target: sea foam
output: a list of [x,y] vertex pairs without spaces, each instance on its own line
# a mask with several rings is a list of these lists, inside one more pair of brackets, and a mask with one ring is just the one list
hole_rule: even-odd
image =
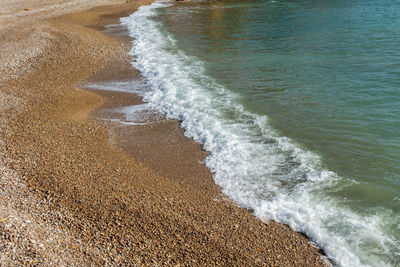
[[351,210],[346,203],[346,198],[339,199],[331,194],[343,187],[355,185],[355,181],[341,177],[325,168],[319,156],[280,134],[269,125],[268,117],[254,114],[245,110],[238,100],[238,96],[222,86],[205,73],[204,64],[197,58],[187,55],[177,48],[175,39],[154,18],[157,14],[157,9],[167,7],[172,4],[158,2],[142,7],[129,17],[122,19],[122,23],[127,26],[131,35],[134,39],[131,52],[135,59],[133,64],[145,77],[150,90],[144,93],[144,101],[167,116],[181,121],[187,135],[202,143],[204,148],[211,153],[206,160],[206,164],[214,174],[215,183],[222,187],[224,193],[243,207],[252,209],[257,217],[271,219],[287,224],[293,229],[303,232],[324,251],[334,264],[345,266],[362,266],[367,265],[388,266],[397,264],[392,261],[393,251],[399,251],[399,245],[396,240],[386,235],[383,229],[392,214],[377,210],[375,216],[366,216]]

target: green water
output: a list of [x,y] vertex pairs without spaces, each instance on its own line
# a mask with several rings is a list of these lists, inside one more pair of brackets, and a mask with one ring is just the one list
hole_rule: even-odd
[[[213,7],[204,8],[205,3],[170,9],[174,19],[168,14],[168,28],[179,40],[179,47],[205,61],[207,65],[208,74],[214,77],[228,88],[242,96],[242,102],[247,109],[258,114],[267,114],[273,124],[283,135],[291,137],[322,156],[327,167],[342,176],[350,177],[363,183],[363,187],[353,188],[342,194],[349,197],[356,197],[361,205],[383,206],[400,212],[400,163],[400,1],[227,1],[223,2],[211,2]],[[186,8],[192,11],[188,16]]]
[[[213,8],[206,7],[202,4],[171,9],[174,19],[168,14],[168,30],[177,36],[180,48],[206,61],[208,73],[231,90],[241,94],[244,107],[257,114],[267,114],[273,124],[283,135],[291,137],[321,155],[327,167],[341,175],[361,181],[363,185],[343,193],[344,197],[357,197],[361,209],[366,205],[384,206],[400,212],[400,163],[400,2],[392,1],[279,1],[274,2],[256,1],[229,1],[225,2],[212,2]],[[188,16],[186,9],[193,11]]]
[[[230,114],[222,100],[214,109],[226,115],[217,118],[254,132],[246,122],[247,114],[268,118],[268,125],[283,138],[288,138],[303,150],[318,155],[318,168],[332,172],[340,178],[333,186],[311,188],[313,202],[329,203],[336,208],[329,216],[321,219],[313,226],[301,227],[306,219],[296,219],[296,213],[291,211],[275,217],[275,213],[264,211],[267,215],[301,229],[324,227],[322,233],[305,230],[317,244],[327,249],[328,256],[337,264],[351,266],[359,265],[400,266],[400,1],[349,1],[261,1],[192,1],[158,9],[152,21],[159,22],[157,38],[166,37],[174,40],[162,53],[173,58],[170,66],[166,63],[167,70],[180,58],[174,56],[181,53],[200,64],[205,73],[190,76],[191,82],[184,85],[181,90],[195,90],[193,84],[200,84],[206,75],[211,78],[229,94],[235,95],[236,105],[242,107],[243,112],[234,111]],[[279,177],[285,176],[284,169],[293,169],[302,164],[291,153],[281,153],[286,156]],[[257,135],[257,142],[251,141],[258,150],[269,142],[264,127]],[[264,173],[249,174],[262,185],[273,181],[275,173],[268,175]],[[314,172],[314,167],[305,167],[295,180],[298,185],[311,177],[307,172]],[[228,194],[240,203],[251,206],[253,202],[240,201],[245,197],[235,197],[236,192],[227,190]],[[217,102],[221,94],[209,86],[207,92],[214,95]],[[280,199],[277,203],[278,209],[284,207],[286,202]],[[266,196],[259,204],[273,201]],[[226,176],[221,184],[226,185],[230,175]],[[332,236],[338,239],[323,242]],[[248,165],[253,164],[253,159],[248,158]],[[199,140],[207,144],[207,137]],[[210,152],[219,150],[210,146]],[[347,249],[340,250],[344,243]],[[236,177],[233,170],[230,177]]]

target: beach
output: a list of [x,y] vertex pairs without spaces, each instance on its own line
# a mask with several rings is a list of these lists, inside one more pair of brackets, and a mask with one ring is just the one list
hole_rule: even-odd
[[58,1],[23,1],[0,6],[0,53],[0,154],[1,158],[0,213],[0,261],[3,266],[24,265],[173,265],[198,266],[221,265],[260,266],[326,266],[321,253],[305,236],[267,218],[263,221],[252,215],[251,211],[239,207],[225,196],[214,182],[211,173],[203,163],[207,154],[199,143],[186,137],[178,121],[164,118],[147,125],[120,125],[102,120],[113,116],[112,108],[143,103],[139,96],[118,92],[83,89],[83,84],[141,78],[141,74],[130,66],[132,58],[128,55],[132,40],[124,35],[103,34],[104,26],[119,23],[119,19],[135,11],[139,6],[152,3],[145,1]]

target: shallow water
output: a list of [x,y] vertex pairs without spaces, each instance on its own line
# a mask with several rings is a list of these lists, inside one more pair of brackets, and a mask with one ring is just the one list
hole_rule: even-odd
[[207,1],[178,4],[158,3],[143,8],[124,20],[135,40],[132,52],[136,59],[134,64],[144,75],[151,90],[145,93],[145,99],[153,107],[172,117],[180,119],[188,135],[203,143],[206,150],[212,152],[205,163],[215,173],[214,178],[226,194],[243,206],[253,209],[256,216],[269,218],[285,223],[306,234],[319,246],[323,248],[333,263],[344,266],[372,265],[377,266],[395,266],[400,264],[400,43],[400,1],[371,1]]

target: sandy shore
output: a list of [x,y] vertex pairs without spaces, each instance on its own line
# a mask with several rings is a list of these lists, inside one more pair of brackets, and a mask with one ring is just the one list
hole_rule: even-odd
[[75,87],[85,81],[96,82],[123,79],[140,79],[140,74],[128,65],[132,59],[128,56],[129,40],[125,37],[114,38],[101,32],[105,25],[117,23],[120,17],[151,1],[8,1],[0,6],[0,111],[0,264],[5,266],[37,264],[78,265],[245,265],[318,266],[325,265],[318,250],[302,235],[291,230],[286,226],[271,221],[261,222],[248,211],[238,207],[221,194],[220,190],[213,182],[211,173],[201,163],[206,155],[200,145],[185,137],[179,123],[161,118],[154,123],[141,126],[125,126],[103,122],[100,118],[113,115],[110,108],[141,103],[137,96],[114,92],[103,92],[83,90]]

